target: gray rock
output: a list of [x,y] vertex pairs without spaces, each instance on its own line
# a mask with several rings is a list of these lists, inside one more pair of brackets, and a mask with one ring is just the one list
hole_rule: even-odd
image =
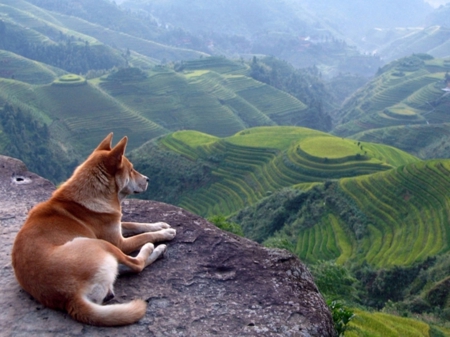
[[10,254],[14,238],[29,210],[35,204],[48,198],[55,188],[50,182],[28,171],[23,163],[13,158],[0,156],[0,292],[0,336],[7,336],[177,336],[335,336],[330,313],[315,285],[307,268],[294,256],[286,251],[265,248],[252,241],[221,231],[202,218],[177,207],[157,202],[131,199],[125,201],[123,207],[124,219],[145,222],[165,221],[177,230],[177,237],[169,243],[165,256],[139,274],[122,276],[116,281],[114,302],[126,302],[134,298],[144,298],[149,303],[146,316],[136,324],[117,328],[99,328],[78,323],[65,313],[47,309],[22,290],[15,279],[10,261]]

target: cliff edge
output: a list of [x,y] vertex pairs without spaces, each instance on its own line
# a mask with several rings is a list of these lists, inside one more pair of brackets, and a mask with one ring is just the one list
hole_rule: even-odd
[[168,248],[164,258],[156,262],[139,274],[120,276],[115,285],[115,302],[126,302],[134,298],[145,298],[149,305],[145,317],[134,325],[112,328],[102,328],[84,325],[73,320],[66,313],[47,309],[22,290],[15,279],[10,259],[10,255],[14,238],[26,217],[28,210],[37,203],[48,198],[55,188],[52,183],[27,170],[24,164],[16,159],[0,156],[0,289],[0,326],[1,336],[186,336],[292,336],[298,337],[321,336],[335,336],[331,315],[308,270],[296,257],[284,250],[267,249],[252,241],[221,231],[202,218],[177,207],[163,203],[130,199],[123,203],[124,220],[144,222],[165,221],[177,230],[177,237],[168,243]]

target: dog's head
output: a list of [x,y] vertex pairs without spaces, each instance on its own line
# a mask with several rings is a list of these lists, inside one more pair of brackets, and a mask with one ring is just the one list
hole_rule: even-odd
[[111,148],[111,143],[113,134],[111,132],[99,145],[95,150],[94,153],[102,152],[105,154],[103,158],[105,166],[109,173],[114,177],[120,200],[131,194],[137,194],[143,192],[147,189],[149,179],[134,169],[132,164],[124,155],[128,139],[126,136],[122,138],[114,148]]

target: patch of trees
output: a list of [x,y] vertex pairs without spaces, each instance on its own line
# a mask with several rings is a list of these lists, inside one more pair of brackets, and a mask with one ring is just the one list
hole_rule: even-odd
[[71,163],[63,162],[52,150],[50,143],[50,133],[46,124],[40,124],[28,113],[19,108],[15,108],[7,103],[0,111],[0,126],[5,137],[1,137],[4,141],[6,137],[6,144],[4,144],[2,154],[22,160],[27,166],[29,170],[57,183],[67,178],[71,173],[77,162],[75,161]]
[[360,239],[364,237],[367,228],[368,220],[359,210],[352,200],[347,197],[340,190],[337,183],[328,180],[325,184],[316,186],[307,191],[288,188],[275,193],[259,202],[257,205],[245,208],[230,219],[238,223],[242,226],[245,236],[259,242],[270,241],[274,239],[278,242],[284,242],[284,248],[294,247],[298,232],[303,228],[313,227],[331,209],[336,210],[340,217],[354,233],[356,238]]
[[332,126],[331,118],[328,112],[336,105],[334,96],[330,93],[322,79],[319,70],[315,67],[311,67],[303,69],[296,69],[284,61],[272,57],[268,57],[260,59],[254,57],[250,63],[250,76],[256,80],[270,85],[278,89],[286,92],[297,98],[308,106],[308,110],[311,116],[308,120],[308,127],[324,131],[329,131]]

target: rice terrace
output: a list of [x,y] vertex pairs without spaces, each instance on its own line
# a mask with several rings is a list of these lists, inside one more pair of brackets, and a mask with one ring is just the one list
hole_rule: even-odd
[[[286,249],[307,265],[332,314],[338,337],[418,336],[437,337],[450,336],[450,22],[450,0],[344,1],[213,1],[83,0],[68,2],[49,0],[2,0],[0,4],[0,154],[21,159],[30,170],[58,185],[64,182],[99,142],[112,131],[116,140],[128,135],[127,154],[137,170],[150,178],[148,190],[136,197],[179,206],[221,228],[270,248]],[[253,320],[245,329],[258,329]]]

